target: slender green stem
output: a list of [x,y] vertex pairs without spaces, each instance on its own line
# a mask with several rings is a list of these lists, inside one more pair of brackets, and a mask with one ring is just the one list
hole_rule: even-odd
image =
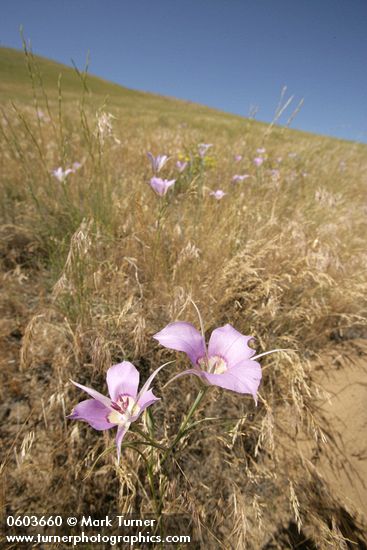
[[155,275],[156,261],[159,246],[160,242],[162,226],[162,221],[168,205],[165,197],[159,197],[159,203],[157,215],[157,223],[156,236],[153,253],[153,276]]
[[96,465],[100,459],[106,455],[111,452],[115,449],[115,446],[111,446],[103,451],[101,454],[99,454],[95,461],[93,463],[88,472],[83,479],[83,481],[90,477]]
[[209,387],[206,386],[200,390],[195,400],[188,413],[183,421],[175,438],[173,442],[165,453],[161,462],[161,466],[164,464],[176,445],[184,435],[186,427],[205,395]]
[[146,418],[147,426],[149,434],[151,440],[154,441],[155,435],[155,428],[154,419],[152,414],[151,409],[148,408],[146,411]]
[[154,478],[151,463],[147,459],[143,452],[138,449],[134,446],[134,442],[122,443],[122,447],[131,448],[141,456],[145,463],[149,482],[150,489],[154,503],[155,509],[158,517],[160,515],[160,511],[162,506],[161,503],[161,499],[158,499],[154,484]]
[[[144,438],[144,443],[151,446],[159,449],[165,451],[167,450],[167,448],[157,443],[154,439],[150,437],[144,432],[138,428],[134,426],[131,431],[133,431],[133,433],[137,433],[142,437]],[[131,443],[134,443],[139,441],[135,441]],[[139,443],[143,443],[140,440]]]
[[159,446],[153,438],[145,432],[144,432],[139,428],[135,426],[131,428],[131,432],[132,431],[139,434],[140,435],[147,441],[151,444],[152,444],[159,447]]
[[158,517],[160,516],[162,507],[162,503],[161,498],[158,498],[155,488],[154,482],[154,478],[152,464],[148,462],[147,467],[147,471],[149,482],[150,487],[155,507],[157,516]]
[[205,423],[210,422],[218,422],[219,424],[223,424],[231,422],[237,422],[241,420],[245,420],[247,417],[245,416],[243,417],[221,418],[205,418],[194,422],[189,425],[185,430],[183,434],[183,436],[185,436],[189,433],[193,431],[200,431],[200,429],[205,428]]
[[156,448],[162,451],[166,451],[165,452],[168,450],[167,447],[165,447],[156,443],[154,443],[149,440],[135,440],[130,443],[132,444],[139,444],[149,446],[153,448]]

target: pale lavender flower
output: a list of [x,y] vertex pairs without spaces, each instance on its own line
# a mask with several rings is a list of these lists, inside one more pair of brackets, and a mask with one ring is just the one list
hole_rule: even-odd
[[175,184],[176,180],[175,179],[171,180],[163,179],[155,176],[150,179],[150,184],[153,189],[158,195],[163,196],[167,193],[168,189]]
[[73,173],[73,169],[69,168],[65,170],[64,171],[62,167],[58,167],[58,168],[53,170],[52,173],[58,180],[61,183],[65,181],[67,177],[70,173]]
[[212,147],[212,144],[208,144],[202,143],[200,144],[198,144],[198,149],[199,155],[202,159],[205,156],[208,150],[208,149]]
[[239,175],[237,174],[232,177],[232,182],[234,183],[241,182],[249,178],[251,176],[247,174]]
[[266,152],[266,149],[262,147],[263,148],[257,148],[257,152],[258,154],[262,154]]
[[240,154],[234,156],[234,160],[237,162],[240,162],[242,159],[243,158],[242,155],[238,155]]
[[188,162],[186,161],[177,161],[176,163],[176,167],[181,174],[186,168],[188,164]]
[[109,368],[107,372],[107,384],[110,397],[105,396],[93,389],[72,381],[73,384],[89,394],[92,398],[83,401],[74,407],[68,418],[76,420],[82,420],[86,422],[96,430],[106,430],[117,427],[116,440],[118,459],[120,459],[122,441],[132,422],[136,421],[145,409],[160,399],[155,396],[150,388],[152,381],[163,366],[156,369],[146,381],[138,394],[139,373],[131,362],[124,361]]
[[192,363],[193,367],[175,376],[174,379],[187,374],[194,374],[208,385],[214,385],[243,394],[251,394],[256,402],[258,389],[262,376],[260,364],[254,360],[264,354],[255,356],[255,351],[247,345],[252,337],[243,335],[228,323],[212,332],[207,348],[203,335],[191,323],[178,321],[170,324],[153,336],[164,347],[186,353]]
[[50,120],[48,116],[40,109],[37,109],[36,114],[37,118],[41,121],[45,122],[49,122]]
[[264,160],[264,158],[260,157],[255,157],[253,160],[254,164],[258,167],[259,167],[263,164]]
[[216,200],[221,200],[226,194],[223,190],[219,189],[215,191],[212,191],[210,194],[210,196],[214,196]]
[[169,159],[170,158],[166,155],[158,155],[155,157],[151,152],[147,152],[147,155],[152,167],[153,173],[155,174],[159,173],[162,168],[163,168]]
[[72,168],[73,172],[74,172],[82,167],[82,164],[81,163],[76,161],[76,162],[73,163]]

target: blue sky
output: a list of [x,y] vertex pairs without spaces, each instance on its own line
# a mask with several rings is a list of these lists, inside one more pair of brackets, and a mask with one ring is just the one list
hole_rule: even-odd
[[[302,97],[306,102],[291,127],[328,135],[367,142],[367,0],[62,0],[1,0],[0,45],[21,48],[19,26],[23,25],[26,38],[31,40],[34,53],[68,64],[73,60],[82,67],[89,50],[91,55],[90,72],[128,87],[194,101],[230,112],[246,116],[254,105],[258,108],[256,119],[272,121],[282,87],[287,85],[287,94],[295,96],[294,107]],[[280,120],[286,122],[286,116]]]

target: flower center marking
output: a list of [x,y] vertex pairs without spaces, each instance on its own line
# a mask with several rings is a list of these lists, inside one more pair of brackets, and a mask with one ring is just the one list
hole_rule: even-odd
[[198,361],[199,366],[204,370],[212,374],[221,374],[225,372],[228,368],[226,361],[222,357],[218,356],[212,356],[208,358],[208,360],[204,357],[200,358]]
[[126,395],[119,395],[119,396],[116,402],[112,402],[111,406],[114,410],[108,414],[107,419],[110,422],[114,424],[123,425],[130,420],[130,417],[138,413],[140,409],[139,405],[137,404],[132,396]]

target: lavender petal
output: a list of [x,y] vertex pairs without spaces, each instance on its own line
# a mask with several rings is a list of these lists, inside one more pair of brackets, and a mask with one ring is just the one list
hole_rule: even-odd
[[107,420],[107,416],[112,411],[99,402],[94,399],[89,399],[81,402],[75,406],[68,418],[76,420],[82,420],[86,422],[96,430],[107,430],[114,427],[116,424],[111,423]]
[[130,422],[127,422],[124,426],[119,426],[117,432],[116,436],[116,440],[117,452],[118,462],[120,461],[121,453],[121,447],[122,441],[124,437],[130,426]]
[[251,394],[256,402],[257,391],[262,377],[260,365],[256,362],[251,360],[248,360],[241,366],[229,369],[225,372],[221,374],[204,373],[204,377],[211,385],[215,385],[242,394]]
[[186,353],[193,364],[196,365],[199,358],[204,357],[206,353],[204,340],[201,334],[191,323],[178,321],[171,323],[153,336],[160,344],[167,348]]
[[72,383],[87,393],[96,400],[103,405],[108,408],[112,407],[111,406],[111,401],[110,399],[99,392],[93,389],[86,386],[80,384],[72,380],[71,381]]
[[127,361],[125,361],[109,368],[107,372],[107,384],[112,401],[117,401],[120,395],[126,394],[136,398],[139,382],[139,373],[133,364]]
[[229,324],[227,324],[218,328],[213,331],[209,341],[208,352],[209,357],[214,356],[222,357],[227,363],[228,368],[236,367],[237,365],[253,356],[256,351],[249,347],[248,343],[253,337],[243,335],[235,329]]

